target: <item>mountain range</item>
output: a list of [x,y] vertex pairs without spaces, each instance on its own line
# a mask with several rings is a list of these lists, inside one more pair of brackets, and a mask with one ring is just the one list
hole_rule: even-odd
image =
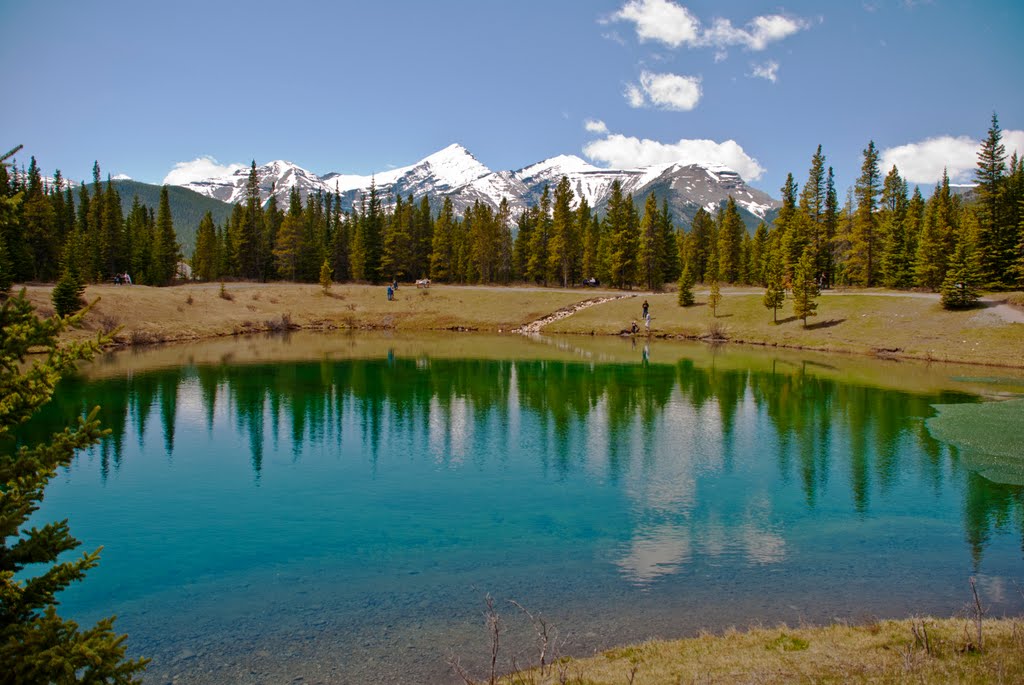
[[[286,207],[291,189],[297,187],[303,199],[310,193],[338,193],[345,209],[356,206],[374,183],[385,204],[396,194],[418,198],[427,195],[436,211],[447,196],[452,202],[457,215],[478,200],[496,208],[503,198],[507,199],[514,217],[521,210],[538,202],[546,184],[552,191],[563,175],[568,177],[577,202],[582,197],[599,213],[604,213],[614,180],[620,181],[623,194],[631,193],[637,206],[642,207],[648,195],[655,192],[659,202],[666,199],[677,225],[689,225],[700,206],[712,213],[732,195],[750,231],[762,220],[770,220],[780,203],[762,191],[751,187],[733,170],[719,165],[670,163],[630,169],[607,169],[595,167],[578,157],[570,155],[557,156],[514,171],[493,171],[481,163],[464,146],[453,144],[411,165],[366,176],[334,173],[319,176],[291,162],[273,161],[256,168],[262,200],[266,201],[273,192],[280,206]],[[231,174],[192,181],[182,186],[202,195],[229,203],[244,201],[249,172],[245,167]]]

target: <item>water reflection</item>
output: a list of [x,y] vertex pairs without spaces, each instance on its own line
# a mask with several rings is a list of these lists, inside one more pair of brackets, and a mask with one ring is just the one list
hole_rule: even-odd
[[[551,361],[452,360],[387,353],[383,358],[251,365],[214,364],[138,373],[91,382],[69,380],[41,418],[25,427],[20,438],[30,442],[97,403],[110,434],[96,450],[103,479],[121,467],[130,438],[145,452],[155,447],[173,463],[178,431],[205,431],[209,436],[230,426],[248,454],[253,485],[262,486],[267,454],[289,453],[293,462],[309,451],[343,452],[344,440],[355,439],[372,474],[384,449],[446,469],[495,469],[516,454],[524,454],[557,482],[582,473],[618,488],[628,500],[629,535],[613,562],[627,580],[642,586],[677,572],[694,558],[735,557],[760,566],[783,563],[791,553],[782,521],[820,510],[822,517],[844,509],[865,521],[874,514],[873,503],[905,486],[936,500],[950,478],[964,478],[962,526],[976,568],[995,532],[1023,534],[1024,487],[994,484],[961,468],[957,450],[931,438],[924,424],[933,404],[974,401],[971,396],[953,392],[907,393],[843,383],[816,373],[814,366],[780,363],[762,371],[702,368],[685,359],[673,365],[652,363],[646,344],[640,364]],[[775,478],[800,492],[799,507],[769,489]],[[836,485],[846,489],[846,503],[836,497]]]

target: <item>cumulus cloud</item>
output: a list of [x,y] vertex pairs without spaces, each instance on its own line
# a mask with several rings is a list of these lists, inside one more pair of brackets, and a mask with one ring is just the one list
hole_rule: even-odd
[[699,38],[700,24],[694,15],[686,8],[668,0],[630,0],[617,12],[611,16],[611,21],[629,21],[635,24],[638,38],[642,41],[652,40],[661,42],[674,48],[686,44],[694,44]]
[[762,78],[776,84],[777,81],[779,65],[777,61],[769,61],[762,64],[754,64],[751,76],[757,78]]
[[168,185],[184,185],[188,183],[213,177],[230,175],[246,166],[241,164],[232,164],[222,165],[211,156],[203,156],[190,161],[176,163],[172,169],[165,177],[162,183]]
[[656,73],[645,71],[640,75],[640,85],[629,84],[624,95],[632,108],[641,107],[648,103],[661,109],[677,111],[689,111],[695,108],[702,95],[700,78],[667,73]]
[[720,143],[712,140],[692,139],[682,139],[675,143],[667,143],[618,134],[611,134],[600,140],[592,141],[583,146],[583,153],[593,160],[605,163],[614,168],[632,168],[667,163],[693,164],[697,163],[722,165],[734,170],[747,180],[758,180],[766,171],[756,160],[748,155],[741,146],[731,139]]
[[782,40],[791,35],[810,26],[806,20],[776,14],[756,16],[743,27],[734,26],[729,19],[715,18],[706,29],[689,9],[670,0],[629,0],[621,9],[610,17],[609,21],[627,21],[635,24],[637,36],[640,41],[657,41],[674,48],[686,45],[692,47],[712,47],[717,49],[716,60],[724,47],[741,46],[754,51],[764,50],[770,43]]
[[757,16],[743,29],[732,26],[731,21],[724,19],[715,19],[711,29],[704,34],[708,44],[720,47],[738,45],[754,51],[762,51],[772,42],[780,41],[808,27],[808,22],[780,15]]
[[638,108],[643,107],[646,101],[644,94],[639,87],[634,84],[627,84],[624,95],[629,105],[634,108]]
[[[894,165],[908,182],[919,184],[933,184],[939,182],[945,168],[952,182],[964,183],[973,181],[981,142],[968,136],[956,137],[945,135],[882,150],[880,156],[880,169],[886,174]],[[1009,157],[1015,150],[1019,155],[1024,154],[1024,130],[1003,130],[1003,142]]]
[[605,123],[601,120],[587,119],[584,123],[585,130],[589,132],[601,134],[608,133],[608,129]]

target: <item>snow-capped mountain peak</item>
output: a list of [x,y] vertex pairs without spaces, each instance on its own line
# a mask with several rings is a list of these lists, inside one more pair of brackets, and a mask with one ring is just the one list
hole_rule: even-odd
[[[698,207],[714,207],[732,195],[739,206],[758,218],[764,218],[768,211],[779,204],[765,193],[749,187],[735,171],[721,165],[666,163],[631,169],[608,169],[596,167],[574,155],[558,155],[514,171],[493,172],[480,162],[462,145],[454,143],[410,165],[368,175],[332,173],[319,176],[291,162],[277,159],[256,168],[263,200],[273,192],[281,206],[286,205],[291,190],[296,187],[303,198],[312,193],[340,194],[342,206],[355,207],[374,184],[385,205],[396,195],[429,198],[436,207],[447,197],[451,199],[456,212],[461,213],[477,200],[496,208],[503,199],[507,200],[514,214],[539,200],[545,186],[554,187],[563,176],[569,180],[576,206],[584,198],[594,210],[601,211],[608,199],[613,182],[618,181],[624,194],[631,194],[638,204],[650,193],[667,200],[677,220],[687,223]],[[244,201],[250,168],[243,168],[229,175],[192,182],[184,186],[202,194],[232,203]]]

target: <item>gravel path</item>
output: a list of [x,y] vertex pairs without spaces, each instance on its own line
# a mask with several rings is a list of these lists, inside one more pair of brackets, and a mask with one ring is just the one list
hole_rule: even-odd
[[632,294],[619,295],[604,297],[598,297],[585,300],[563,308],[538,320],[532,322],[513,330],[514,333],[531,334],[535,334],[540,332],[541,328],[556,321],[567,318],[580,311],[595,305],[602,304],[606,302],[629,297],[635,297],[638,295]]

